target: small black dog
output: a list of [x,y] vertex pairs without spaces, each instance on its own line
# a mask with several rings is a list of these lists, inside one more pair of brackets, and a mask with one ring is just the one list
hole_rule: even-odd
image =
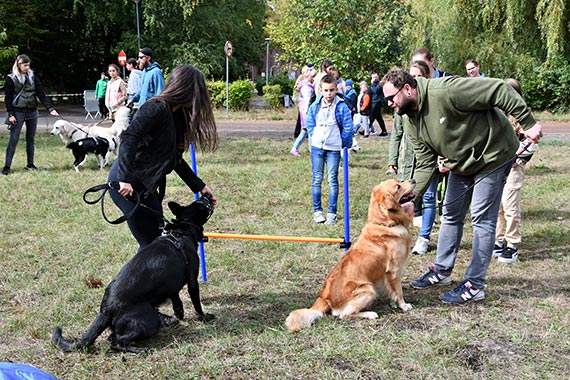
[[79,166],[85,162],[86,158],[89,153],[95,154],[98,161],[99,167],[101,169],[109,164],[111,153],[116,148],[116,143],[111,139],[100,137],[88,137],[69,143],[66,147],[72,150],[75,160],[73,164],[74,169],[79,173]]
[[167,204],[176,218],[165,227],[165,234],[139,252],[128,262],[106,288],[97,317],[79,341],[70,341],[62,337],[62,330],[59,326],[54,329],[52,340],[59,348],[67,352],[87,348],[93,344],[98,336],[108,327],[112,330],[109,340],[113,349],[126,352],[141,353],[145,349],[129,346],[131,343],[149,338],[157,334],[161,326],[171,326],[178,323],[177,319],[158,312],[157,307],[170,298],[176,318],[182,320],[184,316],[184,308],[178,292],[187,284],[190,297],[199,320],[209,321],[215,318],[213,315],[204,313],[200,301],[198,280],[199,260],[197,253],[198,242],[203,238],[203,226],[212,214],[214,208],[211,196],[205,194],[200,199],[185,207],[173,202]]

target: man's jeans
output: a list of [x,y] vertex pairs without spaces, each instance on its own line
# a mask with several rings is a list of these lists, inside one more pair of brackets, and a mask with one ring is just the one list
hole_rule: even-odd
[[445,275],[450,275],[454,267],[463,234],[464,220],[470,205],[473,233],[472,256],[471,261],[465,273],[465,280],[469,280],[475,288],[482,289],[485,285],[487,269],[492,257],[498,213],[507,170],[511,165],[510,161],[491,173],[483,173],[467,176],[458,175],[451,172],[449,174],[447,187],[435,262],[435,269]]
[[338,172],[340,160],[340,151],[332,151],[311,147],[312,175],[312,194],[314,211],[322,211],[321,195],[322,193],[321,187],[323,179],[325,162],[327,169],[327,179],[329,186],[329,200],[328,213],[336,214],[337,210],[337,203],[339,190],[338,177]]

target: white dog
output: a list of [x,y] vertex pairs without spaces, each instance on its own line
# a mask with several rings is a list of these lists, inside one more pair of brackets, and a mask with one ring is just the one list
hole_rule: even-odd
[[129,120],[130,108],[126,107],[121,107],[115,114],[115,121],[111,127],[100,126],[96,124],[88,126],[67,121],[62,119],[55,122],[50,134],[55,137],[59,135],[63,142],[66,146],[73,142],[90,137],[102,137],[107,139],[113,153],[118,154],[119,140],[119,135],[129,126]]

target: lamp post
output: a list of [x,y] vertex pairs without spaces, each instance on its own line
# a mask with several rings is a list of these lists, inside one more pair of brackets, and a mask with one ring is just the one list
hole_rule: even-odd
[[269,71],[269,47],[271,39],[272,38],[265,38],[267,50],[266,55],[266,85],[268,85]]
[[139,10],[138,3],[139,5],[139,0],[134,0],[136,5],[136,12],[137,30],[137,37],[138,49],[140,50],[141,47],[140,42],[140,35],[139,16]]

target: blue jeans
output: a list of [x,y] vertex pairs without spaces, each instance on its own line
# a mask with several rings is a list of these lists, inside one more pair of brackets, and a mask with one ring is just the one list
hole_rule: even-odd
[[495,239],[496,226],[499,208],[507,170],[511,165],[510,161],[491,173],[483,173],[467,176],[462,176],[449,172],[448,181],[435,262],[435,269],[445,275],[449,275],[452,272],[462,239],[465,217],[470,206],[473,231],[472,258],[464,276],[465,280],[469,280],[475,288],[482,289],[485,285],[487,269],[491,260]]
[[[154,241],[162,233],[163,219],[149,211],[147,208],[141,206],[135,212],[127,221],[128,226],[133,236],[139,244],[139,251]],[[117,190],[109,190],[109,194],[116,205],[125,215],[131,212],[135,206],[135,202],[122,196]],[[162,204],[156,193],[150,193],[140,201],[153,210],[162,213]],[[114,162],[110,170],[108,177],[108,182],[118,181],[118,165],[119,161],[117,158]],[[134,191],[141,192],[142,189],[138,189],[133,185]]]
[[337,203],[339,190],[338,177],[338,172],[340,160],[340,151],[332,151],[311,147],[312,177],[312,191],[313,207],[315,212],[323,210],[321,200],[322,189],[321,189],[324,173],[324,167],[326,162],[327,170],[327,179],[329,186],[329,202],[328,213],[336,214],[337,210]]
[[38,110],[34,110],[23,112],[15,111],[14,115],[16,118],[16,124],[11,127],[9,140],[6,151],[5,167],[11,167],[12,162],[23,126],[25,121],[26,127],[26,142],[27,164],[32,166],[34,163],[35,147],[35,136],[37,128]]
[[295,141],[292,147],[298,150],[305,138],[309,139],[308,140],[309,147],[309,151],[311,150],[310,141],[310,139],[306,128],[301,128],[301,131],[299,135]]
[[429,240],[430,236],[436,216],[437,212],[436,203],[436,196],[439,177],[437,174],[432,180],[428,188],[424,194],[422,200],[423,205],[422,220],[422,226],[420,230],[419,235],[421,237]]

